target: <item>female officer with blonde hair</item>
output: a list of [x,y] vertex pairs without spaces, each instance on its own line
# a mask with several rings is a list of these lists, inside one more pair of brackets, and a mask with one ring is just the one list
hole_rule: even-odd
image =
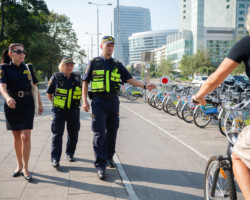
[[[193,96],[193,99],[203,105],[207,104],[206,103],[204,96],[212,91],[221,84],[228,75],[243,61],[245,65],[245,70],[248,77],[250,77],[250,35],[244,37],[234,45],[231,49],[229,53],[217,69],[206,81],[201,88],[197,94]],[[234,147],[232,157],[233,167],[233,171],[237,182],[246,200],[250,200],[250,126],[246,126],[242,131]],[[248,32],[250,32],[250,9],[249,7],[247,16],[246,25]]]
[[52,143],[51,158],[52,164],[55,168],[59,166],[59,163],[62,151],[62,140],[65,126],[65,122],[67,122],[67,129],[68,133],[66,151],[66,156],[70,162],[74,161],[74,155],[78,138],[78,133],[80,129],[80,109],[79,109],[81,97],[81,91],[82,83],[80,75],[73,73],[74,63],[71,57],[64,57],[58,67],[60,72],[54,73],[50,79],[47,89],[47,96],[53,104],[52,113],[52,123],[51,128],[53,135],[52,139]]

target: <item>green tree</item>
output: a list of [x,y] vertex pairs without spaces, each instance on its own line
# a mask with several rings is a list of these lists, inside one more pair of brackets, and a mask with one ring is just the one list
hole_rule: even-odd
[[25,47],[30,45],[30,41],[34,40],[37,33],[43,32],[47,31],[46,19],[49,14],[49,11],[46,4],[43,0],[23,0],[19,1],[13,0],[1,0],[1,21],[0,42],[0,46],[1,50],[7,47],[11,43],[16,42],[23,43]]
[[171,59],[166,59],[168,60],[161,60],[160,65],[159,63],[158,69],[156,73],[158,77],[165,75],[169,75],[169,77],[172,73],[173,68],[173,64]]
[[185,79],[186,79],[193,74],[192,66],[193,58],[193,57],[186,55],[185,54],[182,58],[181,62],[180,63],[179,69],[181,70],[180,74],[182,77],[183,75]]

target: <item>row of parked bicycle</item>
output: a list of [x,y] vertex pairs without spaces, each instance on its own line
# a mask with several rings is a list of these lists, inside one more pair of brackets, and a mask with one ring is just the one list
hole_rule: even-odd
[[[185,85],[171,84],[163,89],[154,90],[147,96],[148,104],[155,108],[159,110],[163,109],[167,113],[171,115],[177,115],[181,119],[189,123],[194,122],[195,125],[201,128],[205,127],[214,119],[219,121],[219,129],[222,134],[225,135],[225,130],[230,128],[230,124],[224,126],[225,117],[227,112],[230,105],[233,105],[238,103],[248,101],[250,93],[250,88],[235,88],[241,86],[223,84],[211,93],[206,97],[208,104],[204,106],[200,105],[195,105],[192,101],[192,96],[200,89],[191,85]],[[250,120],[247,119],[243,121],[250,125]],[[247,115],[248,113],[244,114]]]

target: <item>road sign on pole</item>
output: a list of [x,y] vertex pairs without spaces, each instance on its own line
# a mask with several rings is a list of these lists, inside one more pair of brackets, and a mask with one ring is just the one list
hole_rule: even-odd
[[166,85],[170,82],[170,78],[167,76],[162,76],[160,80],[160,84],[165,86]]

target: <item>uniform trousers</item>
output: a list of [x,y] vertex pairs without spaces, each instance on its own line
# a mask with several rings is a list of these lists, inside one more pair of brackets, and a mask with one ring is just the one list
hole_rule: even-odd
[[107,159],[112,159],[115,152],[116,141],[117,133],[119,126],[119,107],[120,101],[119,103],[118,95],[110,98],[106,98],[94,97],[91,103],[92,109],[92,131],[94,132],[93,141],[93,147],[96,159],[94,164],[96,168],[106,169],[106,163]]
[[80,129],[80,111],[79,107],[70,109],[62,109],[54,107],[52,110],[52,116],[53,116],[51,128],[53,134],[52,139],[51,160],[52,161],[54,160],[59,161],[62,153],[63,133],[64,135],[65,123],[67,126],[67,131],[68,133],[67,138],[66,151],[66,155],[71,156],[73,156],[75,152],[76,147],[78,140],[78,133]]

